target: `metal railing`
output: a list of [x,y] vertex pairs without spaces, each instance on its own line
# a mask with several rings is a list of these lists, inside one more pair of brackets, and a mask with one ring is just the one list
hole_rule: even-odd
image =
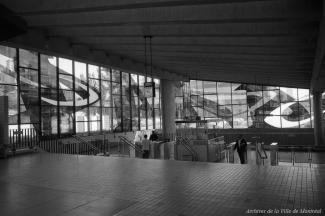
[[[106,155],[106,152],[103,152],[103,151],[92,144],[91,141],[87,140],[83,137],[79,135],[75,135],[71,136],[78,142],[79,142],[79,145],[82,145],[83,144],[89,147],[88,149],[87,147],[87,152],[93,152],[94,155],[101,154]],[[79,148],[79,155],[80,153],[82,154],[82,151],[81,153],[80,150]]]
[[[131,141],[127,139],[127,138],[123,136],[119,136],[120,141],[119,144],[119,153],[121,153],[120,148],[120,143],[123,143],[123,152],[125,153],[125,148],[124,150],[125,145],[124,144],[125,144],[129,147],[128,151],[129,157],[131,156],[130,153],[131,153],[130,150],[130,146],[133,150],[134,149],[135,152],[138,152],[142,154],[143,152],[143,150]],[[135,155],[136,157],[136,154]]]
[[180,137],[176,137],[176,145],[180,145],[184,146],[186,150],[190,153],[192,157],[192,161],[198,161],[198,155],[196,151],[192,148],[189,142],[189,140],[190,139],[186,138],[179,136]]
[[277,162],[292,163],[293,167],[296,164],[303,163],[307,163],[311,168],[311,165],[313,161],[313,146],[288,146],[280,145],[282,146],[278,146],[277,157]]
[[25,129],[17,130],[19,129],[13,129],[9,130],[9,146],[10,150],[15,151],[20,149],[24,149],[28,148],[31,149],[38,144],[39,140],[39,138],[38,134],[35,129],[31,128],[29,128]]

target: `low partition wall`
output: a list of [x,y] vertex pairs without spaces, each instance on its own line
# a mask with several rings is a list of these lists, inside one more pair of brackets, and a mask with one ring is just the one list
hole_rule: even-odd
[[[273,142],[277,142],[281,145],[314,145],[314,134],[313,129],[234,129],[228,130],[230,129],[219,130],[217,129],[212,131],[218,135],[216,136],[224,136],[226,143],[234,142],[239,135],[243,135],[247,142],[251,142],[253,143],[256,139],[253,137],[258,137],[264,144],[268,145]],[[210,130],[209,133],[213,133]]]

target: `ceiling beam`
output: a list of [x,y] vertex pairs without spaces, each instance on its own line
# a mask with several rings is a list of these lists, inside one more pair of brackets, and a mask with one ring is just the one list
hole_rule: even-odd
[[284,23],[280,22],[276,23],[260,23],[222,24],[178,25],[161,25],[142,27],[144,26],[117,26],[94,28],[93,27],[89,28],[85,27],[71,28],[67,31],[67,29],[58,27],[48,29],[48,35],[64,35],[62,36],[71,35],[69,36],[78,35],[142,35],[146,34],[155,36],[174,35],[202,35],[200,36],[209,35],[240,35],[253,34],[257,35],[270,34],[302,34],[302,32],[309,34],[314,34],[318,32],[319,25],[319,21],[306,22],[294,24],[292,23]]
[[[35,16],[53,14],[75,14],[89,12],[101,12],[117,10],[141,9],[152,8],[170,7],[183,6],[189,6],[212,5],[225,4],[236,3],[259,2],[268,1],[266,0],[168,0],[170,1],[156,0],[155,2],[142,0],[143,1],[137,1],[136,3],[131,1],[128,3],[121,3],[117,1],[106,1],[104,5],[96,6],[92,6],[90,5],[81,7],[77,4],[72,4],[66,5],[70,2],[65,1],[61,4],[57,2],[53,5],[55,9],[48,6],[51,9],[36,10],[26,11],[26,8],[29,8],[27,4],[25,8],[20,8],[20,15],[27,16]],[[64,4],[65,7],[56,7]]]
[[285,18],[254,18],[242,19],[238,18],[222,19],[188,20],[172,20],[168,21],[164,20],[160,21],[149,21],[145,20],[141,21],[132,21],[132,19],[122,22],[118,21],[114,22],[115,21],[109,22],[93,22],[87,23],[78,21],[74,23],[61,21],[54,23],[43,21],[37,22],[28,20],[30,24],[30,27],[42,27],[51,28],[55,27],[66,28],[75,28],[82,27],[95,28],[99,28],[111,26],[143,26],[166,25],[182,25],[205,24],[235,24],[258,23],[277,23],[277,22],[281,23],[294,24],[306,22],[315,21],[319,18],[310,18],[306,17],[298,18],[293,18],[287,17]]
[[[65,38],[46,38],[43,31],[30,31],[23,35],[19,36],[4,43],[3,44],[10,46],[23,48],[32,50],[40,52],[45,54],[52,55],[57,55],[61,57],[70,58],[75,60],[82,61],[92,64],[97,64],[101,66],[108,67],[114,67],[117,69],[127,72],[133,73],[144,74],[144,64],[131,58],[127,58],[122,56],[118,56],[101,50],[93,50],[90,46],[78,45],[73,44]],[[171,71],[154,66],[155,69],[153,75],[158,78],[162,78],[174,80],[182,80],[186,79],[186,77]]]

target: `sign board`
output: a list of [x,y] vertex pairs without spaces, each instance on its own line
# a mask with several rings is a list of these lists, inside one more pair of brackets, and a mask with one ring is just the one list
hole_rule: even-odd
[[146,98],[155,97],[155,83],[153,82],[145,82],[144,85],[144,94]]

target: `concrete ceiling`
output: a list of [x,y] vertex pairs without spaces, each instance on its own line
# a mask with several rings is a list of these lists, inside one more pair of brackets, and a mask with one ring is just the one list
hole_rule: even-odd
[[[322,0],[157,0],[153,1],[147,0],[57,0],[53,1],[41,0],[30,0],[26,1],[12,0],[1,0],[3,4],[20,15],[27,21],[29,30],[35,32],[41,32],[47,42],[41,47],[49,49],[48,43],[52,43],[53,52],[57,46],[53,41],[60,43],[68,43],[69,47],[81,47],[88,50],[100,52],[99,56],[113,56],[128,60],[127,66],[131,69],[133,64],[144,63],[144,35],[153,35],[152,41],[154,72],[156,76],[165,78],[172,74],[177,75],[181,79],[196,79],[256,83],[271,85],[290,86],[305,88],[316,86],[319,90],[322,86],[318,78],[325,72],[322,66],[324,54],[322,50],[317,52],[316,47],[320,46],[320,25],[322,18]],[[30,35],[27,39],[13,39],[12,43],[34,44]],[[106,64],[116,64],[123,68],[124,64],[111,59]],[[79,50],[74,48],[71,53],[81,57]],[[137,71],[143,72],[143,67],[136,67]],[[92,57],[91,61],[96,61],[96,57]],[[104,57],[100,62],[105,62]]]

